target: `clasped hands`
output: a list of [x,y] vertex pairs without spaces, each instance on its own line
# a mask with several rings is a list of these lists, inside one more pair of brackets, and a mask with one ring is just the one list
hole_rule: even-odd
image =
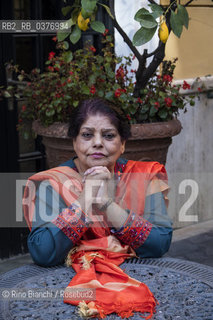
[[83,195],[85,201],[85,205],[88,209],[93,204],[99,208],[100,209],[110,198],[114,198],[115,184],[113,177],[113,174],[109,171],[107,167],[103,166],[95,166],[88,169],[84,172],[83,180],[82,181],[84,185],[84,186],[81,197],[81,199]]

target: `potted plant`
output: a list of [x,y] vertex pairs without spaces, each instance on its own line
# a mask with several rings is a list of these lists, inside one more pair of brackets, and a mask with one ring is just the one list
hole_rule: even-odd
[[[180,27],[188,26],[188,16],[185,7],[178,5],[176,1],[172,1],[170,5],[166,7],[158,6],[154,1],[150,1],[150,12],[143,8],[136,13],[135,18],[143,26],[136,32],[132,42],[117,23],[113,9],[113,1],[109,1],[110,6],[103,5],[111,17],[115,26],[129,46],[133,54],[125,58],[117,57],[113,50],[113,39],[107,32],[102,22],[95,20],[98,2],[94,0],[88,1],[76,0],[73,6],[68,6],[63,9],[64,14],[71,12],[71,17],[68,21],[71,28],[71,33],[58,33],[57,49],[61,51],[57,54],[50,52],[46,71],[42,73],[35,68],[28,76],[23,70],[18,70],[17,66],[10,66],[11,70],[17,71],[19,80],[25,81],[26,85],[21,94],[25,97],[27,103],[22,106],[18,127],[26,134],[25,127],[27,121],[34,121],[33,128],[39,134],[44,136],[43,141],[46,147],[46,152],[49,157],[49,166],[54,166],[70,158],[73,153],[71,143],[67,136],[67,122],[73,109],[77,107],[81,100],[96,96],[104,98],[114,103],[118,111],[123,114],[132,125],[132,139],[128,142],[125,156],[129,158],[133,156],[138,160],[157,160],[163,164],[166,160],[166,155],[172,136],[179,133],[181,129],[180,121],[174,119],[178,113],[179,109],[184,109],[187,102],[193,105],[193,97],[184,96],[180,92],[181,86],[176,86],[171,83],[175,66],[175,61],[164,61],[161,74],[156,73],[157,68],[164,58],[165,44],[171,29],[180,37]],[[96,49],[89,44],[83,49],[79,49],[73,53],[68,50],[69,44],[65,39],[69,36],[71,42],[76,43],[80,38],[82,33],[89,27],[103,34],[103,45],[102,54],[96,54]],[[149,41],[159,27],[159,47],[149,55],[146,50],[140,55],[135,46]],[[138,70],[128,70],[131,60],[137,58],[139,62]],[[10,87],[5,92],[8,97],[15,93],[19,95],[16,88]],[[153,55],[153,61],[146,67],[146,59]],[[189,85],[185,82],[182,88],[189,88]],[[161,15],[160,24],[155,20]],[[55,151],[59,147],[64,154]],[[54,139],[49,143],[50,135]]]

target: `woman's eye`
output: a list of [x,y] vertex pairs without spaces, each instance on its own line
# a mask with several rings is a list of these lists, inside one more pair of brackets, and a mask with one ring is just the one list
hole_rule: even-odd
[[113,139],[115,136],[114,134],[105,134],[104,137],[109,140]]
[[93,135],[90,133],[82,133],[82,136],[85,138],[89,138]]

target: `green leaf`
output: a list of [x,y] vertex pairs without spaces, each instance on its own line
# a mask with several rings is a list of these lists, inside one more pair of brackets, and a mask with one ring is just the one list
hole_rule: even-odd
[[29,132],[26,132],[26,130],[23,134],[23,138],[26,140],[30,139],[29,138]]
[[65,56],[65,60],[68,64],[71,60],[72,62],[73,56],[73,55],[71,51],[67,51],[69,52],[66,52]]
[[159,117],[162,119],[166,119],[168,114],[166,110],[160,110],[158,113]]
[[71,11],[72,7],[70,6],[65,6],[67,7],[63,7],[61,10],[63,15],[65,16]]
[[81,37],[81,31],[77,25],[76,24],[71,34],[70,35],[70,41],[74,44],[76,44],[79,40]]
[[109,7],[107,5],[100,3],[99,4],[105,8],[110,17],[114,20],[114,17],[111,12]]
[[46,110],[46,116],[49,117],[53,116],[55,114],[55,110],[53,109],[49,109],[51,110]]
[[106,28],[105,27],[105,26],[102,22],[98,21],[93,21],[90,26],[91,26],[92,29],[97,32],[104,33]]
[[152,14],[155,19],[162,15],[163,15],[164,11],[159,5],[155,4],[149,4],[150,9],[151,7],[152,13]]
[[149,108],[149,106],[148,105],[144,105],[144,107],[143,105],[140,111],[141,114],[143,114],[147,112]]
[[4,91],[4,97],[6,98],[10,98],[11,96],[11,95],[8,91]]
[[144,121],[147,120],[148,116],[147,114],[140,114],[139,117],[140,121]]
[[141,17],[142,19],[140,21],[141,26],[147,28],[153,28],[158,25],[158,24],[151,14],[150,15],[146,14],[147,15],[142,15]]
[[65,22],[70,29],[73,25],[75,25],[76,24],[71,17],[70,19],[69,19]]
[[18,79],[19,81],[23,81],[24,77],[21,73],[19,76],[18,74]]
[[156,114],[158,110],[153,106],[151,106],[149,114],[151,117],[155,115]]
[[84,94],[89,95],[90,93],[90,89],[85,85],[83,85],[82,88],[82,94]]
[[69,47],[69,43],[66,41],[64,41],[63,43],[63,47],[66,51]]
[[178,14],[176,14],[172,9],[171,11],[170,24],[173,32],[176,36],[180,38],[182,32],[183,26],[182,22],[179,17]]
[[71,14],[71,18],[75,25],[77,23],[77,19],[80,11],[79,12],[79,8],[75,8],[72,12]]
[[96,6],[97,0],[81,0],[82,9],[86,12],[84,13],[91,14],[93,12]]
[[147,15],[150,15],[150,13],[147,9],[143,8],[142,8],[140,9],[136,12],[136,13],[134,17],[134,20],[138,21],[139,23],[141,19],[141,16],[149,14]]
[[104,91],[102,90],[98,90],[98,92],[97,92],[99,97],[102,97],[103,99],[104,95]]
[[151,40],[155,33],[157,28],[157,25],[156,27],[147,29],[143,27],[138,30],[133,37],[133,45],[138,46],[142,45],[146,43]]
[[79,101],[74,101],[73,104],[74,107],[77,107],[79,103]]
[[111,90],[109,93],[108,91],[105,95],[105,98],[108,100],[112,100],[113,98],[113,93]]
[[90,86],[96,83],[96,79],[97,77],[94,73],[90,75],[89,78],[88,83],[89,81],[89,86]]
[[136,113],[137,109],[137,108],[132,105],[132,106],[129,107],[129,110],[132,115],[134,115]]
[[188,29],[189,19],[188,13],[185,7],[181,5],[178,5],[177,9],[178,11],[177,10],[177,15],[178,15],[183,25]]
[[70,35],[70,32],[57,32],[57,38],[60,43],[62,41]]

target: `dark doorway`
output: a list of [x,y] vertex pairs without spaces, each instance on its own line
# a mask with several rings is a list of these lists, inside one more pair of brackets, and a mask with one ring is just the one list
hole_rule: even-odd
[[[22,172],[31,173],[41,171],[46,169],[45,154],[45,150],[40,137],[25,140],[19,133],[16,128],[18,123],[19,113],[24,103],[24,100],[10,99],[5,99],[0,102],[0,141],[1,147],[0,168],[0,172],[9,174]],[[56,34],[40,33],[0,33],[0,85],[5,85],[9,83],[15,81],[10,74],[6,72],[5,63],[12,61],[17,64],[27,72],[36,67],[44,71],[44,62],[47,60],[49,51],[54,51],[55,47],[55,43],[52,39]],[[0,20],[64,20],[61,9],[65,3],[61,0],[9,0],[0,2]],[[6,258],[19,253],[23,253],[27,252],[27,247],[26,240],[29,232],[27,228],[3,227],[0,224],[0,258]],[[100,35],[92,31],[88,31],[78,45],[71,49],[76,49],[82,46],[84,41],[90,40],[95,47],[100,50],[100,43],[99,39]],[[112,26],[103,7],[98,14],[104,20],[106,27],[112,31]],[[2,209],[1,215],[5,215],[14,216],[14,209]],[[13,197],[11,193],[10,202],[15,204],[15,192]],[[3,198],[6,191],[3,185],[1,194]],[[12,208],[16,206],[10,206],[6,208]]]

